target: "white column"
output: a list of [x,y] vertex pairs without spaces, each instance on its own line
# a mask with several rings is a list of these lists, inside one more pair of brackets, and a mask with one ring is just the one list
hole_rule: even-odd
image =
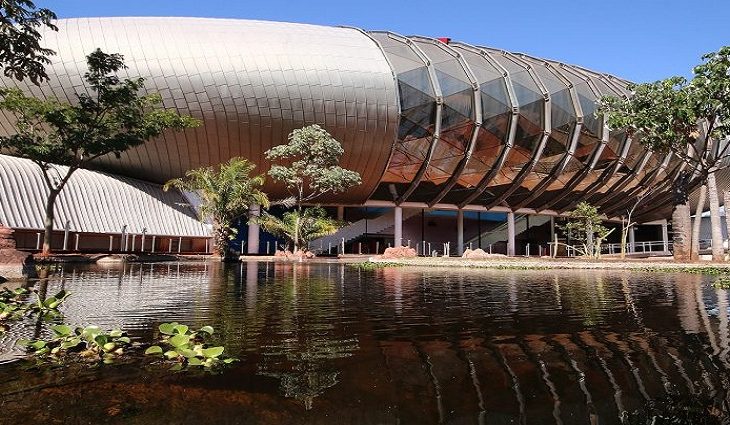
[[508,212],[507,215],[508,236],[507,241],[507,256],[515,256],[515,217],[514,212]]
[[462,256],[464,252],[464,214],[462,209],[457,210],[457,252],[459,256]]
[[338,206],[337,209],[337,220],[340,221],[344,221],[344,206]]
[[628,240],[629,244],[628,248],[628,252],[631,253],[635,252],[635,226],[631,226],[629,230],[628,235]]
[[664,218],[661,225],[662,229],[662,233],[663,249],[666,252],[670,251],[669,250],[669,246],[668,225],[668,221]]
[[[249,222],[248,227],[247,250],[247,254],[259,254],[259,234],[260,232],[258,224]],[[260,216],[260,206],[254,205],[249,207],[249,213],[251,217],[256,217]]]
[[394,247],[398,247],[402,246],[402,208],[397,206],[394,209]]

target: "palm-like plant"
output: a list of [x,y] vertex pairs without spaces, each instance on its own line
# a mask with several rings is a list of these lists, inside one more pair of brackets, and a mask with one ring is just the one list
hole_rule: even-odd
[[309,243],[313,240],[335,233],[341,226],[340,222],[327,216],[326,211],[320,207],[314,207],[305,209],[301,212],[297,210],[287,212],[283,214],[281,219],[265,212],[258,220],[260,225],[268,232],[278,237],[284,238],[293,245],[293,252],[306,251]]
[[201,199],[200,212],[201,219],[211,219],[213,226],[214,254],[226,258],[229,254],[229,243],[236,235],[236,229],[232,226],[238,218],[248,214],[249,207],[253,205],[260,205],[267,209],[269,205],[268,197],[260,190],[266,179],[263,175],[251,175],[256,166],[245,158],[234,157],[218,168],[210,167],[203,167],[187,171],[184,177],[168,181],[164,186],[164,190],[174,187],[186,191],[196,192]]

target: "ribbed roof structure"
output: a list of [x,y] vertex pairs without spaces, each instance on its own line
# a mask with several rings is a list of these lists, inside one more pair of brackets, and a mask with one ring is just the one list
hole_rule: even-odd
[[[174,189],[164,193],[160,185],[88,170],[77,170],[56,199],[54,229],[64,229],[68,221],[70,231],[97,233],[121,233],[123,226],[127,226],[126,231],[132,233],[142,233],[145,228],[148,235],[191,236],[208,237],[210,229],[198,220],[186,197]],[[40,167],[31,161],[0,154],[0,223],[16,229],[42,229],[45,207],[43,203],[48,194]],[[66,167],[57,167],[60,173],[65,173]]]

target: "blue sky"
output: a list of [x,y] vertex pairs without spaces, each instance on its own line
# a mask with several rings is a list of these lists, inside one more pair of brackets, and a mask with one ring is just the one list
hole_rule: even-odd
[[422,1],[388,0],[355,1],[296,0],[236,1],[208,0],[36,0],[37,5],[50,8],[61,17],[102,16],[186,16],[260,19],[330,25],[347,25],[374,30],[389,30],[403,34],[442,37],[550,58],[617,75],[638,82],[651,81],[673,75],[690,76],[692,66],[697,64],[701,55],[730,43],[730,1],[726,0],[585,0],[581,1],[561,0],[463,0]]

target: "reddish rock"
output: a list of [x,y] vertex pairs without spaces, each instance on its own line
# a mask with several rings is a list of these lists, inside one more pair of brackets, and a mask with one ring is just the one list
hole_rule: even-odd
[[505,258],[506,256],[502,254],[490,254],[479,248],[474,250],[466,249],[461,258],[468,259],[478,259],[501,258]]
[[391,247],[387,248],[381,258],[385,259],[408,258],[413,258],[417,257],[416,249],[405,246],[400,247]]
[[16,243],[13,237],[14,230],[0,225],[0,281],[3,279],[19,279],[31,275],[33,271],[32,260],[32,255],[26,252],[20,251],[16,249]]
[[274,256],[276,257],[285,258],[291,260],[297,260],[314,258],[315,254],[310,251],[304,251],[298,250],[293,253],[287,250],[285,251],[277,250]]

